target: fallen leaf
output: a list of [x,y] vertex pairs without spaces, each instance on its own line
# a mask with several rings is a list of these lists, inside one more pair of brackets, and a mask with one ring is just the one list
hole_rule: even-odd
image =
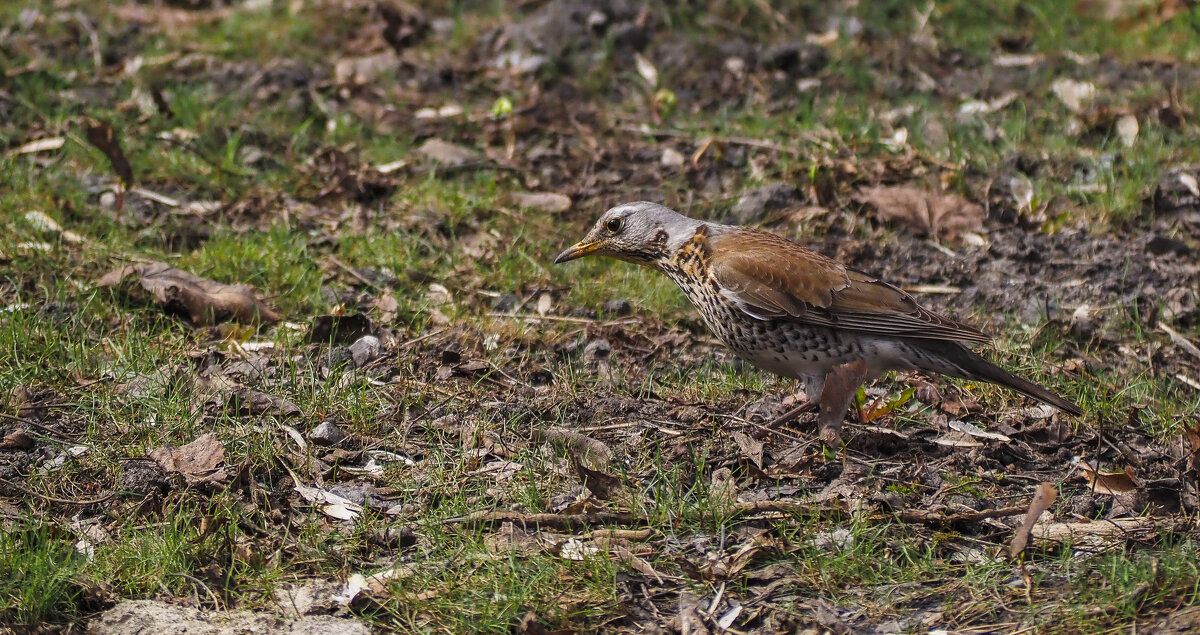
[[252,416],[268,414],[280,417],[289,417],[298,416],[303,413],[298,406],[288,400],[244,387],[238,387],[225,394],[225,409],[227,414],[234,416]]
[[1072,113],[1079,114],[1090,106],[1096,95],[1096,86],[1090,82],[1081,81],[1065,78],[1061,78],[1054,81],[1051,86],[1051,91]]
[[1085,462],[1081,462],[1080,466],[1093,492],[1098,494],[1111,495],[1123,494],[1137,490],[1141,485],[1135,477],[1133,467],[1126,467],[1124,471],[1106,473],[1095,470]]
[[1055,501],[1057,497],[1057,491],[1052,483],[1043,482],[1038,485],[1028,511],[1010,544],[1009,549],[1010,556],[1015,559],[1021,554],[1027,545],[1036,521]]
[[169,313],[188,316],[194,325],[209,325],[228,320],[246,323],[264,322],[273,323],[280,319],[279,314],[257,300],[250,288],[242,285],[232,286],[206,279],[159,262],[125,266],[103,276],[96,284],[100,287],[113,287],[129,276],[136,276],[142,288],[152,294],[154,301]]
[[582,484],[600,500],[613,500],[626,489],[620,477],[586,467],[572,451],[569,455],[571,464]]
[[22,154],[28,154],[60,149],[65,143],[65,137],[50,137],[35,140],[24,144],[6,152],[6,156],[14,156]]
[[225,450],[219,439],[211,433],[206,433],[185,446],[166,446],[154,449],[148,454],[165,472],[181,474],[190,485],[202,481],[218,481],[224,479],[224,470],[219,468],[225,462]]
[[16,430],[7,434],[0,442],[0,450],[31,450],[35,445],[34,439],[27,434],[24,430]]
[[652,578],[657,584],[662,585],[664,581],[661,574],[648,562],[634,554],[627,548],[623,546],[619,546],[615,549],[614,553],[621,562],[646,576],[648,578]]
[[107,157],[114,171],[124,186],[131,186],[134,182],[134,175],[131,167],[122,149],[115,129],[111,124],[85,115],[84,122],[87,140]]
[[985,214],[982,207],[956,194],[938,194],[906,186],[879,186],[860,190],[857,199],[874,207],[878,215],[885,220],[894,220],[903,224],[918,235],[933,235],[953,240],[959,233],[980,231]]
[[652,88],[657,87],[658,83],[658,72],[655,66],[645,57],[639,53],[635,53],[635,63],[638,73],[647,83]]
[[742,456],[751,461],[759,470],[763,470],[763,464],[764,446],[763,442],[755,439],[739,431],[733,431],[731,435],[741,451]]

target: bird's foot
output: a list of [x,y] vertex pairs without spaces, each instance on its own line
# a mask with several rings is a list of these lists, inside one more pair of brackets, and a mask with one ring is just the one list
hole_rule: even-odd
[[840,430],[848,408],[857,390],[870,377],[865,361],[859,360],[834,367],[826,375],[819,399],[820,410],[818,417],[818,436],[826,443],[833,445],[840,441]]

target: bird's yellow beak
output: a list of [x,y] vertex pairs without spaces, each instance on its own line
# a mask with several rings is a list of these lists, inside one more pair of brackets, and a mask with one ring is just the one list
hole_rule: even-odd
[[554,263],[559,264],[580,258],[590,254],[598,250],[603,245],[603,240],[585,240],[577,243],[562,252],[555,258]]

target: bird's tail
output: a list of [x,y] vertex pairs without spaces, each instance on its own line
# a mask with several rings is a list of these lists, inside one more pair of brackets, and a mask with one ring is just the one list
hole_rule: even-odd
[[983,358],[960,343],[942,340],[923,340],[915,343],[920,350],[938,359],[922,360],[933,362],[931,370],[965,379],[984,381],[1006,387],[1055,407],[1074,416],[1082,416],[1082,411],[1078,405],[1041,386],[1017,376]]

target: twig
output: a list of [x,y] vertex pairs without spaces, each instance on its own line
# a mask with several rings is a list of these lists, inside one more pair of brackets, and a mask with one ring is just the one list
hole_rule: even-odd
[[327,256],[328,260],[364,284],[373,289],[380,291],[379,287],[363,276],[354,270],[335,256],[331,254]]
[[99,78],[103,67],[103,63],[98,34],[81,11],[76,11],[74,17],[88,36],[95,69],[95,73],[94,77]]
[[1159,321],[1158,328],[1169,335],[1170,339],[1178,346],[1196,358],[1200,360],[1200,349],[1185,337],[1166,324]]
[[1009,517],[1024,514],[1029,506],[1011,506],[997,509],[955,513],[944,515],[936,511],[922,510],[903,510],[895,514],[901,521],[926,524],[941,525],[963,522],[973,522],[985,519]]
[[550,315],[542,316],[525,315],[512,313],[491,312],[484,314],[489,317],[514,319],[523,321],[534,322],[543,321],[573,323],[578,324],[594,324],[602,326],[608,326],[627,325],[640,323],[640,320],[636,318],[625,318],[618,320],[603,320],[588,318],[582,318],[563,316],[554,316]]
[[4,413],[0,413],[0,418],[11,420],[37,429],[48,435],[53,440],[60,443],[70,443],[74,445],[75,441],[68,439],[64,439],[61,432],[32,420],[27,418]]
[[443,520],[443,525],[494,525],[506,522],[524,526],[532,525],[563,529],[569,529],[598,524],[646,524],[646,519],[627,512],[602,511],[578,514],[562,514],[544,513],[524,514],[519,512],[502,510],[485,510]]
[[116,492],[110,492],[104,496],[96,499],[82,501],[56,498],[35,492],[15,483],[0,477],[0,484],[10,487],[27,495],[39,498],[47,502],[61,504],[84,506],[92,505],[106,502],[114,496]]
[[222,610],[222,605],[219,599],[207,584],[200,580],[188,574],[184,573],[175,572],[173,573],[167,573],[163,575],[169,576],[180,577],[191,582],[199,588],[202,588],[206,592],[213,603],[215,609]]

